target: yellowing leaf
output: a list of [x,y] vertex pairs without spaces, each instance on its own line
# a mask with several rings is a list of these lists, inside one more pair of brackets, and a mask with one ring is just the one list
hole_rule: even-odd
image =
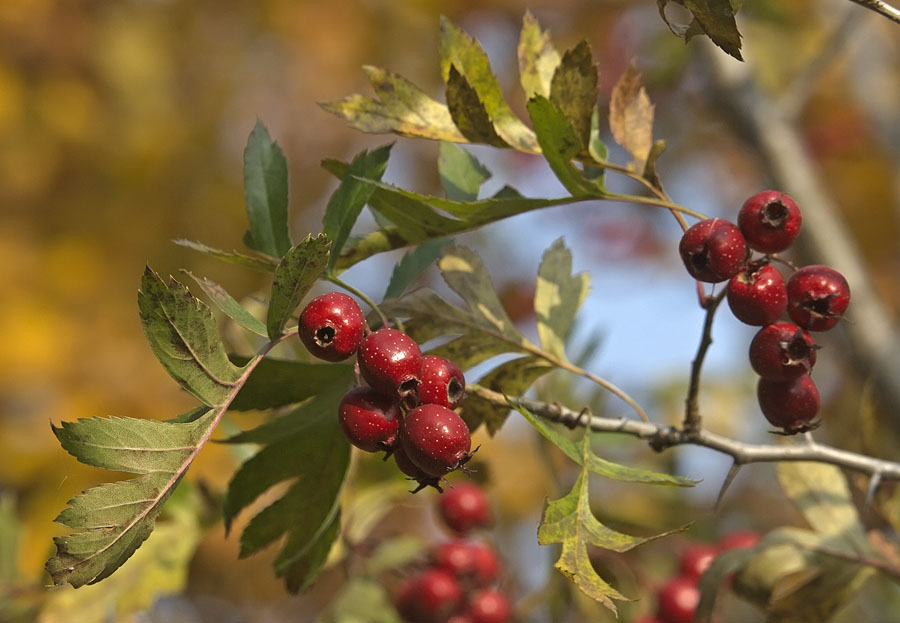
[[652,132],[654,114],[653,107],[642,84],[641,77],[633,63],[615,85],[611,97],[609,118],[611,131],[616,142],[627,150],[633,158],[633,169],[638,172],[642,171],[653,147]]
[[542,31],[539,24],[530,11],[525,12],[517,51],[520,74],[520,81],[528,100],[537,95],[550,98],[551,82],[557,67],[560,63],[560,56],[551,42],[549,31]]
[[571,274],[572,266],[572,256],[560,238],[545,252],[539,268],[534,303],[538,332],[543,349],[565,361],[565,343],[574,322],[575,315],[588,293],[590,279],[588,273]]

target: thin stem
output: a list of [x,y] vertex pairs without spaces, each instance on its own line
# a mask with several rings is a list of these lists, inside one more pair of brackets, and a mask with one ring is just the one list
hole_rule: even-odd
[[704,221],[708,217],[702,213],[695,211],[675,203],[665,198],[653,197],[648,197],[615,193],[608,193],[605,198],[611,200],[627,202],[666,208],[675,214],[681,226],[686,229],[686,224],[680,215],[685,214]]
[[702,367],[707,351],[713,340],[711,334],[714,315],[718,307],[725,297],[727,290],[723,289],[717,296],[706,298],[706,313],[701,340],[695,357],[692,363],[689,388],[686,400],[686,408],[683,426],[686,432],[690,433],[699,431],[701,426],[701,418],[699,408],[699,402],[700,378]]
[[780,445],[743,443],[705,430],[691,432],[671,427],[621,418],[609,418],[587,414],[567,408],[557,403],[552,404],[522,397],[509,397],[501,393],[479,386],[469,387],[472,394],[500,407],[521,407],[540,417],[572,427],[581,426],[597,432],[626,434],[646,441],[655,450],[660,451],[679,445],[694,445],[708,448],[731,457],[736,465],[769,462],[816,462],[829,464],[870,475],[879,474],[882,482],[886,480],[900,481],[900,464],[820,444]]
[[900,25],[900,10],[887,4],[881,0],[849,0],[879,14]]
[[[358,289],[344,281],[332,273],[326,273],[324,278],[329,281],[353,294],[365,302],[379,317],[384,328],[390,327],[390,323],[387,317],[382,311],[379,306],[366,295]],[[394,319],[394,324],[399,330],[403,331],[403,325],[399,320]]]

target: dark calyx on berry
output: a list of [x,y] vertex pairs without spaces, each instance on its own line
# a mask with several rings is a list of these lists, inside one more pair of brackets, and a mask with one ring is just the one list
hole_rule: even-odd
[[850,291],[848,283],[841,273],[824,265],[810,265],[797,270],[787,282],[788,314],[795,323],[809,331],[823,331],[833,328],[844,314],[850,302]]
[[700,281],[714,283],[728,280],[736,274],[746,261],[748,250],[742,234],[734,224],[724,219],[714,218],[701,221],[695,224],[684,233],[679,244],[679,251],[686,269],[692,277]]
[[802,218],[797,204],[786,194],[770,190],[757,193],[745,201],[738,215],[738,225],[750,248],[763,253],[778,253],[789,248],[798,235],[802,222]]
[[332,362],[344,361],[355,353],[363,340],[367,327],[363,313],[354,299],[347,295],[339,292],[331,292],[315,298],[305,307],[299,319],[298,334],[300,339],[311,354],[318,358]]
[[810,372],[816,361],[818,347],[810,335],[791,322],[778,322],[762,328],[751,341],[749,352],[750,363],[756,373],[762,377],[773,380],[786,381]]
[[428,475],[440,477],[463,466],[471,457],[471,439],[468,427],[459,415],[447,408],[436,404],[429,404],[420,406],[408,412],[401,425],[399,439],[406,456],[418,467]]
[[465,379],[461,370],[452,362],[445,358],[433,355],[427,355],[422,358],[422,363],[418,396],[421,404],[437,404],[451,409],[456,407],[462,399],[465,393]]
[[417,486],[410,493],[416,493],[425,488],[430,486],[434,488],[439,492],[443,493],[443,489],[441,486],[441,477],[429,475],[411,461],[404,451],[401,445],[398,444],[392,448],[392,454],[396,464],[402,473],[411,479],[417,481]]

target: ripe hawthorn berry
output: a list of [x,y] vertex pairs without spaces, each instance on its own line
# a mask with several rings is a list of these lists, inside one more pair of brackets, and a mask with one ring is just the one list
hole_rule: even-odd
[[453,574],[462,585],[468,587],[483,587],[492,583],[499,575],[500,565],[496,552],[490,545],[482,542],[456,539],[436,545],[431,552],[431,558],[433,566]]
[[718,548],[714,546],[705,544],[693,544],[685,548],[682,553],[680,561],[680,571],[682,576],[699,579],[709,566],[719,552]]
[[359,306],[353,298],[340,292],[330,292],[317,297],[310,301],[301,313],[299,320],[298,331],[299,338],[311,354],[318,358],[331,362],[343,361],[355,353],[363,340],[367,327],[364,316]]
[[397,438],[401,416],[399,405],[394,400],[383,395],[368,387],[357,387],[346,393],[339,404],[338,413],[341,426],[350,443],[367,452],[390,449],[394,444]]
[[768,190],[754,194],[745,201],[738,214],[738,225],[749,247],[762,253],[778,253],[789,248],[798,235],[802,221],[801,213],[797,205],[791,197],[778,191]]
[[470,458],[471,439],[469,429],[460,416],[453,411],[439,405],[429,404],[420,406],[408,412],[400,427],[399,439],[406,456],[425,473],[431,476],[440,477],[464,465]]
[[395,605],[402,618],[409,623],[432,623],[445,620],[459,609],[463,600],[463,591],[459,584],[453,576],[445,571],[438,569],[430,568],[419,573],[402,586],[395,599]]
[[465,379],[461,370],[450,360],[434,355],[427,355],[422,358],[420,381],[418,388],[418,395],[420,404],[437,404],[452,409],[456,407],[463,398],[465,391]]
[[688,577],[680,576],[671,580],[661,587],[658,593],[657,616],[668,623],[692,623],[700,597],[700,592],[695,580]]
[[512,615],[512,609],[506,594],[496,588],[487,588],[475,592],[470,596],[465,612],[473,623],[509,623]]
[[414,340],[399,330],[386,328],[372,332],[364,338],[359,346],[358,357],[360,372],[364,380],[375,390],[389,396],[405,397],[415,392],[419,385],[422,361],[421,351]]
[[788,314],[795,323],[809,331],[823,331],[833,328],[847,309],[850,301],[850,291],[848,283],[842,274],[832,268],[821,265],[809,265],[796,271],[787,281]]
[[787,291],[784,279],[778,270],[772,266],[752,262],[740,270],[729,282],[727,289],[727,301],[732,312],[737,319],[746,324],[756,326],[766,326],[776,321],[784,312],[787,306]]
[[400,444],[396,444],[392,449],[392,455],[400,471],[410,478],[417,481],[418,485],[411,493],[416,493],[429,485],[441,492],[443,492],[440,482],[440,477],[432,476],[426,473],[409,459]]
[[718,541],[718,551],[727,551],[732,549],[747,548],[755,546],[761,540],[761,535],[754,531],[735,531],[725,535]]
[[477,527],[489,527],[493,520],[489,502],[482,488],[473,483],[465,482],[460,482],[455,484],[439,498],[438,507],[439,515],[445,525],[453,531],[460,534],[465,534]]
[[761,377],[778,381],[787,381],[809,373],[816,361],[817,346],[810,335],[791,322],[778,322],[762,328],[752,339],[749,349],[749,358],[752,368]]
[[757,392],[758,401],[764,415],[769,422],[775,426],[781,427],[786,435],[790,435],[807,431],[816,427],[812,422],[818,411],[820,404],[819,392],[811,377],[806,374],[788,381],[778,381],[762,378],[758,381]]
[[689,274],[699,281],[714,283],[730,279],[737,273],[746,261],[748,251],[746,243],[739,229],[732,223],[722,218],[714,218],[701,221],[693,225],[683,234],[679,246],[679,253]]

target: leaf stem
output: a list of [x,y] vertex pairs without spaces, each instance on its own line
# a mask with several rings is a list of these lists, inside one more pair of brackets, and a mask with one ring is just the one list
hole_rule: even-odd
[[685,417],[683,425],[684,431],[689,434],[700,432],[701,420],[699,402],[700,379],[702,367],[707,351],[713,340],[711,334],[713,320],[716,310],[725,297],[727,290],[723,289],[718,295],[707,297],[704,302],[706,314],[701,338],[695,358],[692,362],[690,380],[686,403]]
[[[382,324],[383,328],[388,328],[391,324],[388,320],[388,318],[374,301],[360,290],[342,280],[335,273],[326,273],[323,278],[346,290],[365,302],[379,317]],[[399,330],[404,331],[402,323],[398,320],[394,318],[394,324]]]

